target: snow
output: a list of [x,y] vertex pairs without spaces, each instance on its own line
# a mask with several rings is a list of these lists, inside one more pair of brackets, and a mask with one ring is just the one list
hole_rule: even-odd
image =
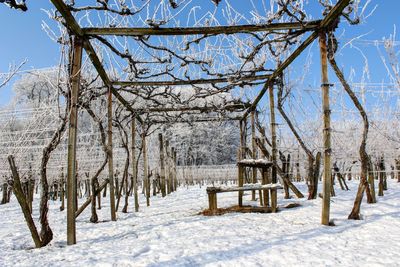
[[242,160],[241,160],[237,163],[246,164],[254,164],[252,165],[259,164],[271,164],[272,162],[268,160],[264,159],[244,159]]
[[[378,204],[362,204],[363,220],[357,221],[347,220],[347,216],[351,209],[358,182],[350,182],[351,191],[346,192],[336,188],[337,197],[332,198],[331,214],[336,226],[330,227],[320,225],[321,199],[311,201],[294,199],[282,200],[283,193],[280,189],[278,203],[282,205],[294,201],[301,203],[301,207],[283,210],[276,214],[238,213],[231,213],[220,216],[205,217],[197,214],[208,206],[207,195],[204,187],[181,188],[164,199],[160,197],[151,198],[151,207],[145,207],[145,200],[141,198],[140,213],[118,213],[118,222],[111,222],[106,199],[102,201],[104,206],[99,212],[100,223],[95,224],[89,223],[89,210],[85,211],[77,220],[78,244],[73,246],[66,246],[66,212],[59,212],[59,202],[51,202],[50,221],[54,234],[54,239],[49,246],[39,249],[32,249],[33,244],[19,207],[14,197],[11,203],[0,206],[1,221],[0,234],[0,266],[300,266],[398,266],[400,258],[400,251],[398,247],[400,240],[400,184],[388,179],[389,185],[384,197],[378,197]],[[220,207],[237,204],[237,192],[220,194],[218,199]],[[245,204],[251,203],[250,194],[245,194]],[[305,185],[297,185],[305,193]],[[37,219],[38,209],[33,213]]]
[[283,188],[281,184],[277,183],[275,183],[267,184],[263,185],[259,183],[254,183],[256,184],[245,184],[241,187],[236,186],[238,185],[232,186],[226,186],[210,187],[217,190],[225,191],[234,190],[245,189],[243,190],[260,189],[278,189]]

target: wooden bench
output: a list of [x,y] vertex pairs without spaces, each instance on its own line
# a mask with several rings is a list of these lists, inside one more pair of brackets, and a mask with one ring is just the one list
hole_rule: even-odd
[[[207,191],[209,203],[209,209],[211,213],[216,213],[217,209],[217,194],[227,192],[240,192],[256,190],[263,190],[266,195],[270,190],[271,194],[271,206],[272,212],[276,212],[277,208],[277,197],[276,190],[284,188],[279,184],[268,184],[264,185],[258,184],[246,184],[239,187],[207,187],[206,191]],[[239,202],[239,206],[242,206],[242,203]]]

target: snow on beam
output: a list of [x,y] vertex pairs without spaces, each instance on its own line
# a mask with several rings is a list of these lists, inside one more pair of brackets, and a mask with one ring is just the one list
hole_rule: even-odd
[[274,184],[268,184],[264,185],[260,184],[246,184],[241,187],[230,187],[226,186],[216,187],[207,187],[206,191],[212,193],[227,192],[245,191],[258,190],[266,190],[277,189],[281,189],[283,188],[281,184],[276,183]]
[[265,159],[243,159],[236,164],[239,166],[248,167],[252,167],[267,168],[272,166],[273,164],[272,162]]

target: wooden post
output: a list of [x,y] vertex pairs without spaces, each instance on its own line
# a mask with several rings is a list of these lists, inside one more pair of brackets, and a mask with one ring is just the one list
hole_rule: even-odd
[[[256,159],[256,155],[257,147],[255,141],[256,136],[255,129],[255,112],[254,109],[251,113],[251,135],[252,153],[252,158],[255,159]],[[257,168],[253,167],[252,170],[252,182],[253,184],[257,183]],[[256,199],[256,194],[254,189],[252,192],[252,200],[255,201]],[[261,198],[261,193],[260,195],[260,200]]]
[[76,233],[75,214],[76,206],[75,208],[76,178],[76,157],[77,123],[77,116],[78,110],[77,105],[80,86],[80,75],[82,59],[82,39],[76,36],[75,35],[73,42],[72,71],[71,69],[71,95],[69,119],[68,151],[67,162],[67,244],[70,245],[76,244]]
[[131,151],[132,157],[131,155],[132,161],[132,178],[134,193],[135,208],[135,212],[139,212],[138,192],[137,179],[137,174],[136,155],[135,147],[136,127],[136,120],[132,114],[131,131]]
[[143,159],[143,171],[144,177],[143,179],[146,198],[146,202],[147,206],[150,206],[150,189],[149,182],[150,184],[148,170],[147,154],[146,137],[146,133],[144,129],[144,124],[142,124],[142,139]]
[[[277,151],[278,153],[277,146],[276,125],[275,114],[274,89],[273,83],[269,83],[269,92],[270,114],[270,118],[271,136],[272,150],[271,157],[273,165],[272,164],[271,178],[273,184],[277,183],[277,168],[276,170],[277,162]],[[274,213],[276,211],[277,201],[277,190],[271,190],[271,206]]]
[[211,192],[207,192],[208,194],[209,205],[209,209],[212,214],[216,214],[215,213],[217,210],[217,196],[216,192],[212,191]]
[[324,161],[323,184],[323,197],[322,214],[321,223],[324,225],[329,225],[330,207],[331,174],[331,144],[330,121],[330,117],[329,94],[328,73],[327,68],[327,54],[326,33],[322,30],[319,34],[320,57],[321,59],[321,77],[322,85],[321,83],[322,95],[323,117],[323,133],[324,155]]
[[172,169],[174,180],[174,189],[176,192],[178,185],[178,181],[177,176],[176,165],[177,153],[175,149],[176,148],[172,148]]
[[165,197],[166,195],[166,180],[165,167],[164,150],[164,146],[162,133],[159,133],[158,137],[159,141],[159,145],[160,163],[160,169],[161,185],[161,189],[162,197]]
[[171,168],[170,163],[171,163],[170,158],[169,144],[169,140],[166,140],[165,142],[166,160],[166,171],[167,189],[167,194],[170,194],[172,191],[171,175],[170,168]]
[[[243,120],[241,120],[239,125],[240,129],[240,144],[239,157],[239,161],[243,159],[244,141],[244,124],[245,124]],[[244,180],[244,168],[241,166],[239,166],[238,169],[238,186],[241,187],[243,186]],[[243,191],[239,191],[238,194],[238,205],[241,206],[243,205]]]
[[[262,184],[265,185],[269,183],[268,178],[269,173],[269,169],[263,168],[262,171]],[[269,205],[269,190],[263,190],[263,206],[268,207]]]
[[110,203],[111,219],[112,221],[116,221],[116,217],[115,196],[114,181],[113,160],[113,153],[112,132],[112,91],[110,86],[108,89],[108,106],[107,110],[108,120],[108,157],[109,155],[108,164],[108,171],[110,195]]

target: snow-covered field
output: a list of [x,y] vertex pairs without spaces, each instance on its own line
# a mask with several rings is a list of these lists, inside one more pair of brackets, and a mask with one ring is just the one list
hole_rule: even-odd
[[[151,199],[152,205],[147,208],[142,198],[140,213],[118,213],[118,222],[109,221],[109,210],[105,198],[103,209],[99,213],[100,223],[95,224],[89,223],[89,210],[85,211],[77,220],[78,244],[73,246],[66,246],[66,212],[59,212],[59,202],[51,202],[50,222],[55,236],[51,244],[41,249],[32,249],[33,243],[19,207],[13,196],[11,204],[0,205],[0,266],[170,266],[400,266],[400,184],[389,179],[389,190],[385,192],[385,196],[378,198],[379,203],[371,205],[363,203],[362,212],[365,220],[351,221],[346,219],[351,207],[357,183],[350,183],[351,191],[345,192],[336,188],[337,197],[332,198],[331,214],[336,226],[328,227],[320,225],[321,200],[294,200],[301,203],[301,207],[283,210],[275,214],[227,214],[222,216],[206,217],[196,214],[208,206],[205,188],[192,187],[188,189],[181,188],[176,192],[164,199],[157,197]],[[218,194],[218,207],[236,204],[237,193]],[[284,204],[281,191],[279,197],[279,204]],[[38,211],[34,209],[34,215],[36,219]],[[307,191],[301,185],[302,192]],[[249,201],[249,193],[245,197]]]

